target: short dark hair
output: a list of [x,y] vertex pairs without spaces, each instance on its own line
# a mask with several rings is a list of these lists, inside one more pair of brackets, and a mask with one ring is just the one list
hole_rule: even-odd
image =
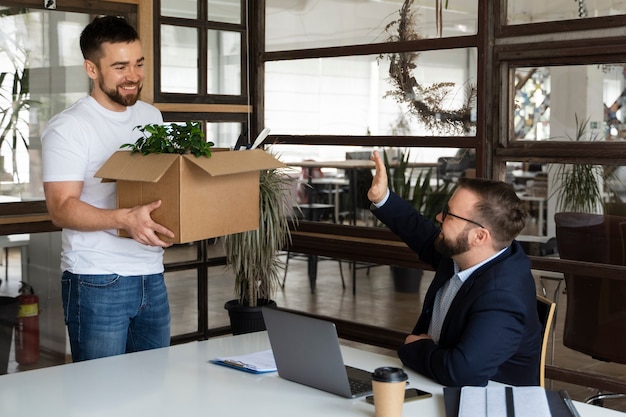
[[116,16],[100,16],[95,19],[83,29],[80,38],[80,47],[84,59],[89,60],[97,64],[102,55],[101,45],[106,42],[115,43],[128,43],[139,40],[139,36],[135,28],[128,23],[124,18]]
[[523,229],[526,223],[527,211],[524,202],[519,199],[512,185],[501,181],[464,177],[459,179],[458,187],[474,192],[480,200],[475,206],[474,219],[489,229],[494,239],[494,243],[501,248],[507,247]]

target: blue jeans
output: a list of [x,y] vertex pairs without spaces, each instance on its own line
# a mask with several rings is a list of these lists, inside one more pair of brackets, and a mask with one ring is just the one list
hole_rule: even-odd
[[163,274],[136,276],[102,275],[78,275],[65,271],[62,277],[62,297],[66,323],[68,330],[73,362],[169,346],[170,342],[170,312],[166,287]]

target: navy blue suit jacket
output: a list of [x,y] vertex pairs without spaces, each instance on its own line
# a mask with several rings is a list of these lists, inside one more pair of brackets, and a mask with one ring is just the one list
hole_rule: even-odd
[[[484,386],[491,380],[518,386],[539,384],[539,370],[541,343],[541,324],[538,318],[535,283],[530,271],[530,261],[518,242],[514,241],[503,253],[478,269],[466,280],[454,299],[442,326],[439,345],[428,339],[403,345],[398,350],[399,357],[406,366],[446,386]],[[441,230],[423,217],[409,204],[392,192],[387,202],[380,208],[372,208],[373,213],[417,253],[420,259],[434,268],[435,276],[425,296],[422,312],[413,330],[412,334],[427,334],[430,322],[436,293],[454,274],[453,261],[436,251],[433,243]]]

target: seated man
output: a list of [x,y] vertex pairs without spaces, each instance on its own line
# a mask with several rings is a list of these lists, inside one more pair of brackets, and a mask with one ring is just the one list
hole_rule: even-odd
[[372,212],[420,256],[421,260],[432,265],[436,273],[425,297],[421,314],[412,332],[398,350],[399,357],[406,366],[446,386],[484,386],[491,380],[513,385],[538,385],[541,342],[541,327],[536,306],[536,291],[529,260],[520,245],[514,239],[525,225],[526,211],[512,188],[503,182],[480,179],[461,179],[457,189],[437,219],[441,224],[441,229],[426,219],[408,203],[388,190],[386,170],[380,155],[375,151],[372,158],[376,164],[376,173],[367,196],[374,205]]

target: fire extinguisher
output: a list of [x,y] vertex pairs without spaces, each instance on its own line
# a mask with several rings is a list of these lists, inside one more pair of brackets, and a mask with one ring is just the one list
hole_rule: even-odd
[[22,365],[32,364],[38,360],[40,355],[39,336],[39,315],[38,296],[34,294],[33,287],[23,282],[18,295],[19,303],[18,319],[15,329],[15,351],[16,361]]

